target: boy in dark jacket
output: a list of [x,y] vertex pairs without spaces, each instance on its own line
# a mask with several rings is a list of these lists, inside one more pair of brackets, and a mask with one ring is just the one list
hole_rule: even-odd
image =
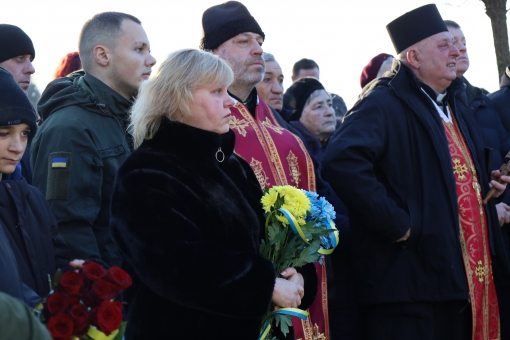
[[[59,233],[55,219],[41,192],[36,188],[28,184],[23,177],[18,180],[10,179],[5,179],[6,175],[13,173],[18,165],[25,151],[27,144],[34,136],[37,129],[35,112],[28,98],[15,82],[11,74],[0,66],[0,219],[3,232],[2,237],[6,238],[12,250],[23,286],[23,298],[28,305],[34,307],[51,289],[51,282],[57,269],[69,265],[68,248],[63,238]],[[12,275],[15,273],[1,273],[0,275]]]

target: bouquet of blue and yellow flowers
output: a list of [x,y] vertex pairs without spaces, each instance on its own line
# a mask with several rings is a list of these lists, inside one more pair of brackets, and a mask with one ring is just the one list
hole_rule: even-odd
[[[266,218],[264,238],[261,242],[260,250],[262,255],[274,263],[277,274],[289,267],[298,267],[321,260],[322,255],[331,254],[338,243],[338,233],[333,221],[337,217],[333,207],[324,197],[320,197],[315,193],[287,186],[276,186],[265,190],[261,202]],[[271,339],[271,327],[279,327],[283,334],[287,334],[292,323],[291,316],[297,316],[305,319],[308,315],[305,311],[295,308],[283,308],[273,311],[269,311],[263,322],[260,339]]]

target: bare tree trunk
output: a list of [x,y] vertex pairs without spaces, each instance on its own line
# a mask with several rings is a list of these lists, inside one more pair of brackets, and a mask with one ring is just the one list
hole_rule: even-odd
[[498,83],[505,70],[506,66],[510,64],[510,55],[506,17],[506,0],[482,0],[486,8],[486,13],[489,17],[491,21],[498,69],[499,76]]

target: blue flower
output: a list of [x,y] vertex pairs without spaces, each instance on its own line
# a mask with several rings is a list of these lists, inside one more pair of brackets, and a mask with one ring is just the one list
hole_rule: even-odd
[[332,243],[330,237],[320,236],[321,242],[321,244],[324,249],[328,249],[332,247]]
[[329,221],[334,220],[336,217],[336,213],[333,206],[323,197],[319,198],[319,199],[317,203],[322,213],[320,217],[324,218]]
[[321,207],[317,204],[318,200],[318,196],[319,197],[317,193],[308,191],[302,190],[303,192],[309,200],[311,204],[310,210],[308,212],[306,217],[306,221],[308,222],[313,221],[319,218],[322,212],[321,211]]
[[308,199],[312,202],[316,201],[318,198],[319,197],[317,193],[309,191],[303,190],[301,191],[306,195]]

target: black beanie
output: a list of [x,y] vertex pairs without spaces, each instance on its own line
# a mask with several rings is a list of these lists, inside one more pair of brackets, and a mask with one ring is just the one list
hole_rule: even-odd
[[256,33],[260,35],[265,39],[265,35],[257,22],[242,3],[235,1],[229,1],[225,3],[211,7],[205,11],[202,18],[203,34],[200,45],[200,49],[205,50],[212,50],[216,48],[224,42],[241,33],[248,32]]
[[4,24],[0,24],[0,62],[2,62],[18,56],[28,54],[35,58],[35,50],[32,42],[29,36],[22,30],[18,27],[13,25]]
[[309,98],[311,94],[317,90],[326,90],[323,86],[316,78],[312,77],[305,77],[299,79],[290,86],[284,95],[288,96],[288,101],[289,107],[295,111],[287,120],[299,120],[302,114],[306,102]]
[[449,32],[435,4],[428,4],[408,12],[389,23],[386,27],[397,54],[416,43],[424,39],[441,32]]
[[36,132],[37,128],[35,110],[27,96],[15,81],[10,72],[1,67],[0,68],[0,126],[18,125],[24,123],[28,125],[31,131],[28,137],[29,141],[32,139]]

